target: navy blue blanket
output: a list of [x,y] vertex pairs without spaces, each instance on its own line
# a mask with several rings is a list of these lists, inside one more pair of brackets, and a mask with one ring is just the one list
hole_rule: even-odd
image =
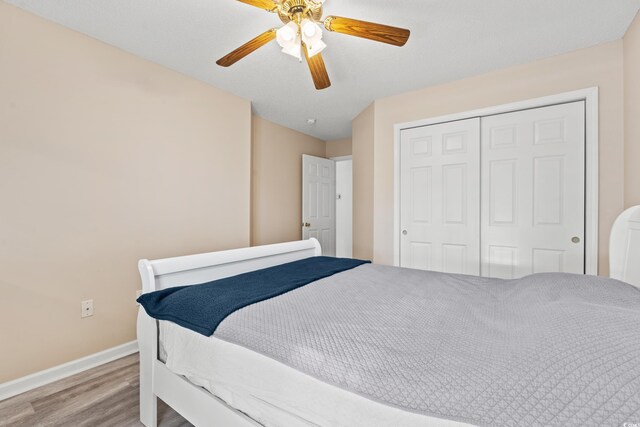
[[361,260],[318,256],[293,262],[197,285],[176,287],[144,294],[137,300],[144,308],[148,315],[159,320],[168,320],[206,336],[212,335],[219,324],[230,314],[246,306],[278,296],[315,281],[369,262]]

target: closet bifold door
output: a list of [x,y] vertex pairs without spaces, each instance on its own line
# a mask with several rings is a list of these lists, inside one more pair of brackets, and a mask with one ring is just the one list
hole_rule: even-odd
[[476,275],[480,273],[480,118],[465,120],[402,130],[400,144],[400,266],[410,268]]
[[534,273],[555,272],[584,273],[585,227],[585,102],[570,103],[491,116],[482,118],[482,179],[481,273],[484,277],[515,278]]

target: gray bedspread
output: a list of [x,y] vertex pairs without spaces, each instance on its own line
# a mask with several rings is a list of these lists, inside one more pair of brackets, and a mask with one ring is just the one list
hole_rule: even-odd
[[383,403],[430,416],[488,426],[513,425],[568,425],[621,426],[625,423],[640,423],[640,290],[616,280],[565,274],[539,274],[516,280],[499,280],[405,269],[376,265],[365,265],[318,281],[278,297],[246,307],[234,313],[221,323],[214,335],[263,354],[328,383]]

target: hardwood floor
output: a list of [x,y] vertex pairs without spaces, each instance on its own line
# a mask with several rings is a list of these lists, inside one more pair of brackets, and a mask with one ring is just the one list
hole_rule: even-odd
[[[0,426],[71,426],[75,427],[88,426],[113,426],[121,427],[134,426],[138,427],[143,425],[139,422],[139,406],[138,389],[139,385],[138,362],[138,353],[53,383],[41,387],[0,402]],[[160,427],[184,427],[192,425],[170,408],[159,400],[158,417]]]

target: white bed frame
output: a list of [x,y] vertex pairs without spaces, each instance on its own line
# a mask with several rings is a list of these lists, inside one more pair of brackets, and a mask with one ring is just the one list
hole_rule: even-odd
[[[140,355],[140,420],[147,427],[157,427],[157,397],[161,399],[196,426],[255,427],[260,425],[249,417],[229,406],[204,389],[194,385],[184,378],[171,372],[158,358],[158,331],[157,321],[147,315],[144,309],[140,307],[137,326]],[[152,261],[140,260],[139,265],[143,286],[143,293],[180,286],[206,282],[297,260],[321,255],[321,246],[315,238],[309,240],[165,259]],[[622,280],[640,287],[640,205],[627,210],[617,219],[612,230],[610,243],[611,277]]]
[[610,255],[610,277],[624,281],[640,288],[640,206],[635,206],[628,209],[619,216],[615,222],[611,232],[609,257]]
[[[160,398],[195,426],[253,427],[260,426],[249,417],[231,407],[204,389],[196,386],[183,377],[173,373],[158,358],[158,339],[159,331],[157,321],[149,316],[141,306],[138,313],[137,328],[138,342],[140,354],[140,420],[147,427],[157,427],[157,398]],[[138,264],[143,286],[143,293],[179,286],[202,283],[322,254],[319,242],[313,238],[308,240],[172,258],[151,261],[142,259]]]

